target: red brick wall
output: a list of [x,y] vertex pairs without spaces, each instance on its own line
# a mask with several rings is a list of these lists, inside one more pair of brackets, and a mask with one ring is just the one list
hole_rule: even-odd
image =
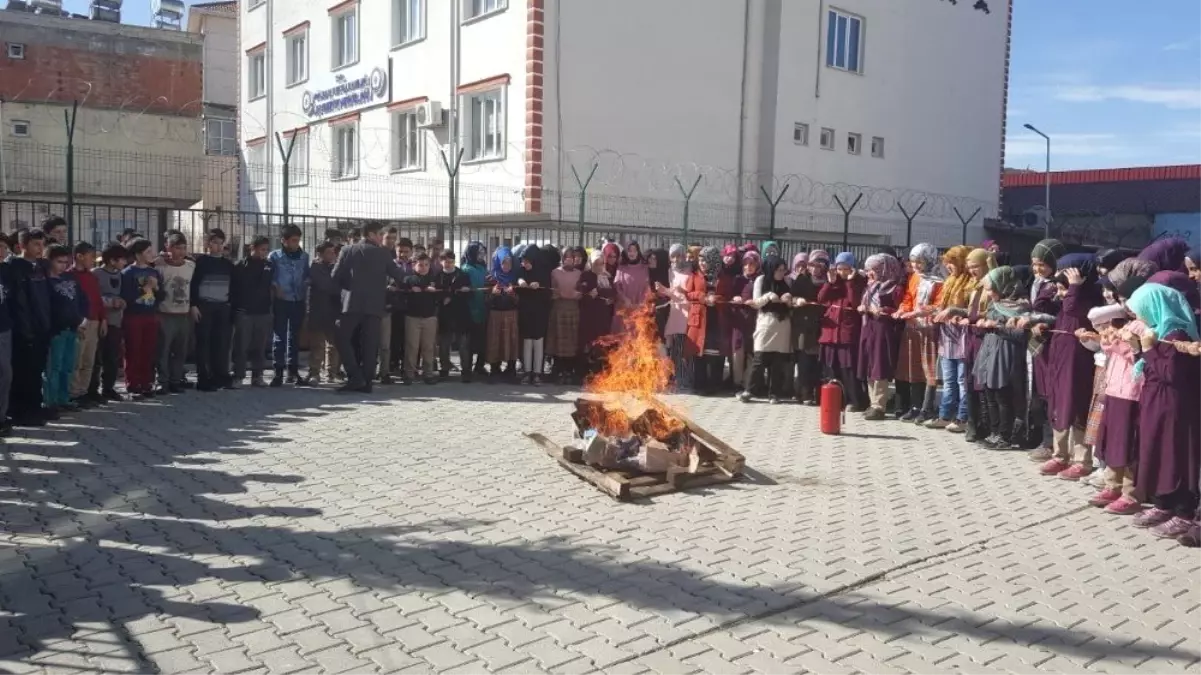
[[200,61],[166,57],[94,52],[46,45],[26,43],[25,60],[10,60],[6,52],[0,52],[0,96],[9,101],[70,103],[77,98],[82,105],[95,108],[129,109],[154,113],[199,117],[202,109],[202,65]]
[[544,17],[545,13],[544,0],[528,0],[527,15],[525,116],[525,176],[524,189],[525,212],[530,213],[542,213],[543,174],[543,148],[544,44]]

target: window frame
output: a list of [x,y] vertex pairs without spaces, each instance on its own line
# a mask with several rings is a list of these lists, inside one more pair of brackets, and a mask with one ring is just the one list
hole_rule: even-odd
[[864,17],[842,9],[832,7],[827,9],[826,20],[827,25],[824,34],[826,67],[844,72],[862,75],[864,71],[865,43],[865,31],[866,21]]
[[249,0],[248,5],[247,11],[252,11],[260,7],[265,6],[268,0]]
[[[507,126],[508,84],[496,86],[460,94],[459,114],[463,116],[463,122],[460,133],[463,147],[465,151],[463,162],[471,164],[506,160],[507,154]],[[486,145],[486,133],[481,125],[479,138],[475,138],[475,122],[476,114],[473,104],[474,99],[484,99],[497,99],[496,109],[499,119],[496,125],[496,150],[494,154],[488,155],[483,154],[482,146]]]
[[795,145],[809,147],[810,133],[810,127],[808,123],[802,123],[798,122],[794,123],[793,136],[793,141]]
[[[32,136],[32,123],[28,120],[14,119],[10,121],[10,133],[13,137],[22,138],[28,138]],[[25,130],[24,133],[18,133],[17,129],[18,125],[23,125]]]
[[[248,102],[254,101],[267,97],[266,58],[265,49],[259,49],[248,54],[247,64],[248,68],[246,75],[247,81]],[[256,75],[261,75],[256,81]]]
[[[360,173],[361,149],[361,137],[359,133],[359,118],[329,124],[331,139],[331,181],[345,181],[358,179]],[[350,129],[353,134],[353,173],[339,173],[339,165],[344,158],[340,156],[344,150],[339,140],[340,135],[345,129]]]
[[[329,14],[330,24],[331,72],[354,66],[359,63],[361,56],[361,27],[359,6],[358,2]],[[341,41],[343,32],[339,28],[346,17],[353,17],[353,56],[347,61],[339,63],[338,59],[346,50],[344,45]]]
[[878,136],[873,136],[871,139],[871,156],[874,158],[885,158],[885,141],[884,137]]
[[[392,173],[408,173],[424,171],[426,167],[425,150],[425,137],[424,130],[418,125],[417,118],[418,106],[413,106],[390,111],[390,169]],[[402,149],[402,141],[411,133],[417,146],[413,149],[414,161],[410,163],[400,164],[398,160],[409,155],[409,147],[406,143]],[[402,130],[401,125],[411,122],[412,128]]]
[[[247,174],[248,188],[250,192],[260,192],[266,190],[267,160],[267,144],[265,138],[246,144],[246,162],[248,169]],[[258,155],[258,157],[252,157],[251,153]],[[253,159],[260,159],[256,164]]]
[[847,153],[853,155],[862,155],[862,134],[855,132],[848,132],[847,137]]
[[6,53],[8,58],[12,60],[25,60],[27,56],[27,49],[25,43],[9,42],[6,45]]
[[[309,29],[306,27],[285,35],[285,87],[293,87],[307,82],[309,78],[311,45],[309,38]],[[296,79],[292,79],[295,71],[294,44],[301,41],[302,45],[303,73]]]
[[[288,187],[298,187],[307,186],[310,181],[311,147],[309,129],[305,128],[294,131],[286,141],[292,143],[292,153],[289,158],[289,174]],[[296,162],[301,157],[302,165],[298,168]]]
[[[234,118],[218,117],[214,116],[204,118],[205,154],[209,156],[234,156],[238,155],[237,130],[237,122]],[[210,141],[214,136],[210,131],[210,125],[215,123],[219,131],[224,131],[227,126],[230,133],[227,137],[224,133],[217,134],[218,144],[215,152],[210,146]],[[229,144],[229,152],[224,151],[227,140]]]
[[[428,0],[392,0],[392,24],[391,29],[392,49],[398,49],[422,41],[426,38],[427,32]],[[402,20],[412,8],[414,2],[418,8],[418,17],[416,22],[412,22],[412,17],[408,16],[408,21],[402,25]],[[403,26],[408,26],[410,30],[408,35],[404,36]]]
[[[462,0],[461,10],[462,22],[464,24],[483,20],[487,18],[501,13],[507,10],[509,4],[508,0]],[[476,8],[477,3],[485,4],[493,2],[495,6],[490,9],[482,6],[478,12]]]
[[[833,151],[836,145],[836,132],[834,128],[821,127],[819,138],[819,145],[822,150]],[[828,132],[829,142],[826,142],[826,136]]]

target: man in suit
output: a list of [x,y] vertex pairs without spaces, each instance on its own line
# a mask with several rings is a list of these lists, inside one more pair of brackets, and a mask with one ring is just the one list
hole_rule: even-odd
[[[385,294],[389,278],[402,282],[403,273],[394,260],[392,252],[382,246],[384,232],[383,223],[373,221],[366,224],[362,231],[362,240],[342,248],[332,272],[334,283],[341,289],[342,314],[338,321],[337,336],[337,347],[348,377],[347,382],[339,391],[369,393],[371,389],[371,377],[379,349],[380,323],[386,312]],[[354,341],[356,330],[360,333],[360,349],[356,351]]]

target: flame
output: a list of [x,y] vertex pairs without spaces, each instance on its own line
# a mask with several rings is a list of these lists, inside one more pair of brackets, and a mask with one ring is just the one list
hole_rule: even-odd
[[685,425],[674,417],[655,395],[668,390],[674,370],[672,363],[661,350],[654,314],[654,303],[649,302],[619,311],[624,328],[622,333],[601,338],[598,342],[608,350],[607,365],[602,371],[586,379],[584,391],[604,401],[604,405],[593,408],[589,415],[589,423],[601,433],[608,436],[628,437],[633,434],[648,436],[664,442],[685,429]]

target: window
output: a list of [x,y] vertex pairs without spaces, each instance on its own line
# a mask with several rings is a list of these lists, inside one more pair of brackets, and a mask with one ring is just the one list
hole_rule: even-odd
[[332,153],[332,178],[337,179],[349,179],[358,177],[358,160],[359,156],[358,139],[358,123],[358,121],[331,126],[333,152]]
[[252,10],[260,6],[265,5],[267,0],[250,0],[248,8]]
[[333,53],[332,67],[336,69],[354,64],[358,61],[358,46],[357,5],[341,13],[331,16],[332,28],[332,38],[331,42]]
[[286,56],[286,84],[290,86],[305,82],[308,78],[308,52],[307,29],[287,36],[285,40],[287,49]]
[[422,169],[424,164],[422,134],[417,122],[417,115],[416,110],[395,111],[392,115],[392,147],[391,151],[393,171],[409,171]]
[[284,139],[283,146],[286,153],[291,142],[291,153],[288,164],[289,170],[289,186],[300,186],[307,185],[309,181],[309,134],[307,130],[302,132],[296,132],[290,138]]
[[13,136],[20,137],[29,137],[31,133],[31,125],[29,121],[21,120],[13,120],[11,124],[11,132]]
[[25,45],[21,43],[7,43],[7,52],[8,58],[16,60],[21,60],[25,59]]
[[862,135],[858,133],[849,133],[847,136],[847,150],[848,154],[857,155],[861,154]]
[[837,10],[829,10],[827,17],[826,46],[826,66],[856,73],[862,73],[863,27],[863,19],[859,17]]
[[249,100],[254,100],[266,96],[266,72],[265,53],[260,51],[250,55],[248,59],[248,86]]
[[505,123],[504,114],[505,92],[503,88],[490,91],[467,95],[465,109],[467,116],[466,156],[470,160],[503,159],[505,155]]
[[795,123],[793,137],[795,144],[805,146],[809,145],[809,125],[804,123]]
[[236,125],[234,119],[216,118],[206,118],[205,123],[205,152],[209,155],[235,156],[237,154]]
[[465,0],[465,14],[467,19],[472,19],[501,11],[507,7],[507,0]]
[[822,150],[833,150],[835,141],[835,131],[830,128],[822,128],[820,135],[820,145]]
[[881,137],[872,137],[871,142],[871,156],[877,158],[884,158],[884,139]]
[[247,146],[246,153],[247,172],[249,187],[252,191],[265,190],[267,162],[266,151],[267,146],[265,140]]
[[393,0],[393,46],[400,46],[424,38],[425,34],[424,0]]

